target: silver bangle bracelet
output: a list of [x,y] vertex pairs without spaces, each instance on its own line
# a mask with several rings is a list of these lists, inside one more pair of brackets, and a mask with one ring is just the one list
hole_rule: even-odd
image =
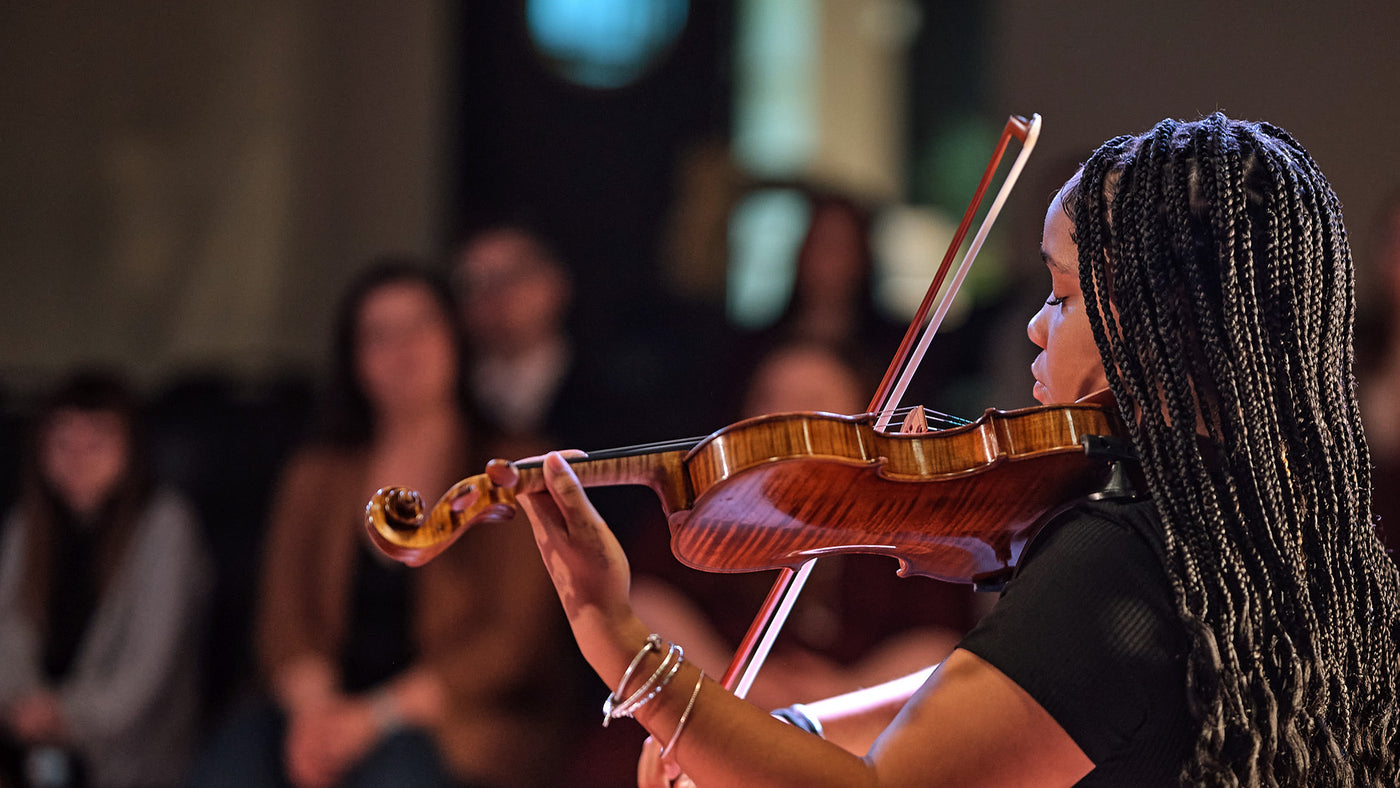
[[703,670],[701,670],[688,702],[678,721],[677,726],[671,738],[661,750],[659,754],[663,759],[668,757],[679,739],[689,719],[705,677]]
[[630,662],[622,677],[616,690],[611,693],[605,701],[603,708],[604,718],[602,724],[606,727],[616,704],[622,701],[622,693],[639,665],[647,654],[653,651],[660,651],[662,640],[659,634],[652,633],[647,638],[642,647]]
[[634,713],[653,699],[665,688],[676,674],[684,661],[684,653],[682,648],[678,645],[673,644],[662,663],[657,669],[657,673],[664,669],[674,654],[674,662],[671,662],[669,671],[658,681],[648,683],[638,690],[638,694],[650,687],[646,695],[637,700],[635,695],[623,704],[614,708],[611,717],[632,717]]

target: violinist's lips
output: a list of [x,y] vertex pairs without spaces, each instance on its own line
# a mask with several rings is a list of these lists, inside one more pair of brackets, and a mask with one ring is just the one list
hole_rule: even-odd
[[1033,362],[1030,366],[1034,382],[1032,394],[1037,401],[1042,403],[1046,403],[1048,395],[1048,390],[1044,383],[1042,382],[1037,369],[1043,357],[1043,352]]

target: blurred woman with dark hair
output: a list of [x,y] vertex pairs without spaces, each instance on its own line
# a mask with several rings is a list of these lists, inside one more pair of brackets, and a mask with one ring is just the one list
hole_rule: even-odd
[[21,500],[7,521],[0,557],[0,707],[12,757],[22,751],[31,785],[168,786],[179,781],[196,733],[198,678],[197,644],[206,589],[206,561],[192,509],[181,497],[152,483],[140,444],[134,397],[118,377],[91,371],[73,376],[56,390],[39,413]]
[[380,259],[353,282],[341,303],[335,334],[333,384],[326,413],[313,440],[290,460],[272,510],[256,632],[259,661],[275,704],[254,709],[221,732],[194,777],[195,786],[404,786],[533,784],[549,762],[524,736],[551,721],[543,696],[553,690],[550,669],[536,645],[559,619],[550,602],[550,588],[526,529],[507,526],[474,532],[452,558],[411,572],[374,554],[363,531],[364,502],[380,486],[409,483],[436,496],[482,461],[482,451],[493,447],[464,404],[462,373],[463,348],[446,284],[415,259]]
[[842,351],[852,346],[881,358],[893,352],[903,335],[904,325],[879,310],[875,296],[874,218],[870,208],[844,194],[814,188],[805,192],[809,215],[807,227],[796,252],[791,293],[783,310],[773,323],[757,333],[749,343],[758,355],[750,365],[756,367],[763,355],[792,342],[814,343]]

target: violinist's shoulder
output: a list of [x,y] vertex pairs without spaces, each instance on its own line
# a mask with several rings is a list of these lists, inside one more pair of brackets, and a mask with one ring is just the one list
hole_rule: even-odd
[[994,608],[959,645],[996,667],[1030,694],[1102,769],[1100,784],[1126,785],[1173,784],[1174,769],[1162,769],[1162,780],[1140,778],[1138,765],[1175,764],[1191,730],[1183,691],[1186,641],[1163,564],[1145,529],[1156,528],[1157,516],[1150,498],[1141,500],[1086,502],[1074,505],[1048,524],[1027,552]]
[[[1165,549],[1161,527],[1155,506],[1149,496],[1127,499],[1082,500],[1067,507],[1053,517],[1038,531],[1025,548],[1013,576],[1013,580],[1029,575],[1036,578],[1054,577],[1066,574],[1098,576],[1126,571],[1138,576],[1144,567],[1160,573]],[[1037,580],[1022,580],[1020,586],[1034,585]]]
[[1164,551],[1164,537],[1162,524],[1158,510],[1151,496],[1145,494],[1133,498],[1119,499],[1108,499],[1082,502],[1075,507],[1083,516],[1092,517],[1123,529],[1141,539],[1160,557]]

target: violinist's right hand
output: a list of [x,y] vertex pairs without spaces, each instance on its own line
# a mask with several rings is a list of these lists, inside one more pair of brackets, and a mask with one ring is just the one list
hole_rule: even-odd
[[615,682],[625,668],[627,660],[649,632],[633,613],[629,600],[630,570],[624,550],[587,497],[575,473],[560,453],[551,451],[542,461],[547,492],[522,495],[519,500],[530,520],[536,541],[583,655],[605,682]]

